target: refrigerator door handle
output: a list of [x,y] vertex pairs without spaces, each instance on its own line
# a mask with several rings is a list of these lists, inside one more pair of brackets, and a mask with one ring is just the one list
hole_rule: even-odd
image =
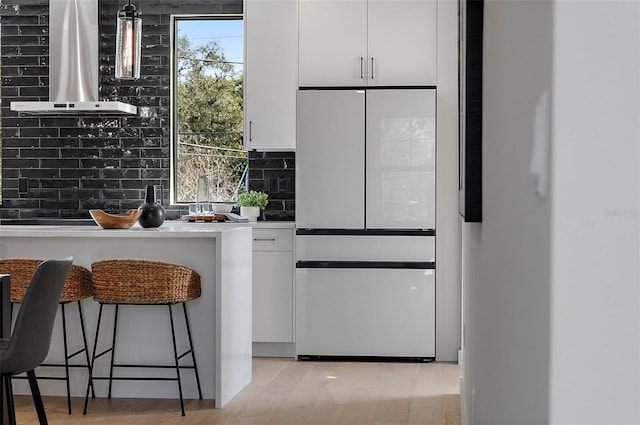
[[375,79],[374,74],[374,59],[375,58],[371,57],[371,75],[370,77],[372,80]]
[[296,262],[296,267],[301,269],[310,268],[345,269],[435,269],[436,267],[434,261],[417,262],[413,261],[329,261],[311,261],[301,260]]

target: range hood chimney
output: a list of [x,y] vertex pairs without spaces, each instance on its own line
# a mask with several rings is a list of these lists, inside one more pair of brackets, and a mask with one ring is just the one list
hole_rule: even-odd
[[117,101],[98,101],[99,80],[98,53],[99,42],[98,25],[98,0],[50,0],[49,35],[50,44],[49,55],[49,101],[11,101],[11,110],[29,114],[43,115],[48,114],[137,114],[137,107],[132,105]]

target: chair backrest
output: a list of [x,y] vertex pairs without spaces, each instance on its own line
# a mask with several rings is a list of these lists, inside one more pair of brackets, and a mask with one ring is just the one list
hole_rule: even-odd
[[18,313],[11,338],[0,359],[0,370],[2,374],[9,373],[14,374],[32,370],[43,362],[49,352],[52,330],[63,287],[72,265],[73,257],[68,257],[62,260],[46,260],[39,265],[34,274]]

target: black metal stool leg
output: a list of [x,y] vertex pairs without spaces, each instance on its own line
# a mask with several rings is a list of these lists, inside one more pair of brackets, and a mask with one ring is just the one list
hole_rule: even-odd
[[[81,329],[83,344],[87,368],[90,375],[91,372],[91,363],[88,346],[84,321],[82,308],[81,305],[81,300],[78,300],[77,302],[79,318]],[[92,384],[91,386],[92,398],[95,398],[95,391]]]
[[185,321],[189,343],[189,347],[191,351],[192,362],[193,362],[195,376],[199,395],[199,399],[203,399],[201,387],[197,365],[195,355],[195,350],[193,345],[190,326],[186,304],[185,302],[182,302],[183,311],[184,313]]
[[100,303],[97,322],[93,348],[92,353],[91,361],[91,365],[89,369],[89,375],[88,379],[84,405],[83,411],[83,415],[86,415],[87,411],[89,394],[90,390],[94,388],[92,379],[96,356],[96,350],[97,350],[99,334],[103,309],[103,305],[104,304]]
[[183,397],[182,385],[181,381],[180,370],[177,347],[174,322],[171,304],[167,304],[170,316],[171,327],[172,339],[174,354],[174,358],[176,370],[176,377],[178,385],[180,401],[181,411],[182,416],[185,416],[184,402]]
[[69,363],[68,344],[67,337],[68,337],[67,333],[66,314],[65,303],[60,303],[61,312],[63,335],[64,359],[65,376],[67,396],[67,402],[68,414],[71,415],[71,397],[70,384]]
[[6,402],[5,396],[4,383],[5,378],[3,374],[0,377],[0,424],[4,425],[4,421],[5,415],[4,411]]
[[39,389],[35,373],[33,370],[27,372],[28,381],[31,389],[33,401],[35,406],[40,425],[48,425],[46,414]]
[[113,373],[115,353],[116,338],[118,317],[119,309],[118,310],[119,305],[115,303],[115,312],[114,323],[112,343],[111,350],[111,357],[109,377],[108,396],[109,400],[111,398],[112,392]]
[[10,374],[5,374],[7,375],[3,375],[4,384],[6,401],[7,411],[7,416],[9,425],[16,425],[15,408],[13,398],[12,379]]

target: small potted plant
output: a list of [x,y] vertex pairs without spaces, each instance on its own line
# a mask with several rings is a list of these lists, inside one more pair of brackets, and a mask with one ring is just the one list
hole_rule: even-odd
[[268,194],[258,191],[253,191],[243,192],[238,195],[238,204],[240,207],[240,215],[247,218],[251,222],[256,222],[261,212],[268,204]]

